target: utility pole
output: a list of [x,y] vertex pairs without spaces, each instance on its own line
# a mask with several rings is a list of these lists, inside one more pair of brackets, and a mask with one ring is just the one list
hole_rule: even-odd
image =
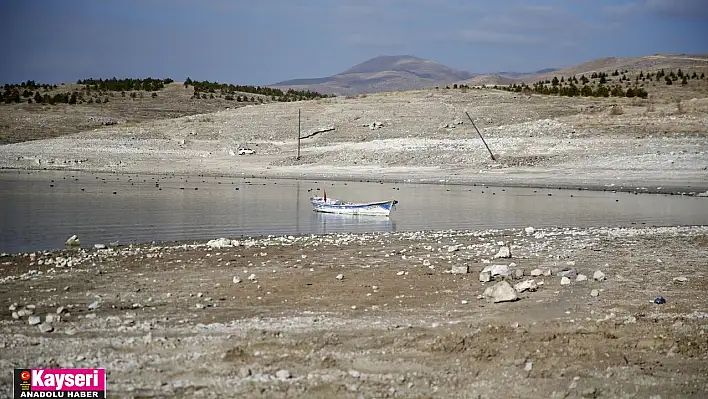
[[298,109],[298,139],[297,158],[295,159],[299,160],[300,158],[300,151],[301,143],[300,145],[301,139],[301,111],[302,110]]

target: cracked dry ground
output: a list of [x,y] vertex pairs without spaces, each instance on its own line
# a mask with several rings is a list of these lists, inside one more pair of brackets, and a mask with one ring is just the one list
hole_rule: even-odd
[[[654,230],[647,228],[615,233],[610,230],[546,230],[533,236],[518,230],[458,233],[378,234],[296,238],[284,246],[273,239],[251,242],[257,245],[215,249],[199,246],[142,246],[104,251],[87,250],[88,259],[73,268],[29,265],[30,258],[16,254],[1,259],[3,279],[35,269],[43,272],[5,281],[0,287],[0,300],[3,305],[0,344],[0,362],[4,371],[14,367],[106,367],[110,397],[131,398],[183,397],[324,398],[396,397],[437,398],[593,397],[604,398],[705,398],[708,394],[708,317],[706,271],[708,228]],[[599,269],[608,275],[606,281],[573,282],[563,287],[557,274],[535,278],[545,283],[536,292],[524,292],[516,302],[494,304],[478,298],[486,286],[478,281],[478,272],[499,248],[498,240],[511,244],[513,258],[492,260],[492,264],[515,264],[527,274],[535,268],[557,272],[567,267],[589,276]],[[54,332],[42,334],[25,319],[14,320],[7,309],[15,301],[19,307],[35,304],[35,315],[45,315],[64,305],[69,313],[54,325]],[[462,261],[470,264],[470,274],[457,275],[444,272]],[[1,393],[10,394],[10,372],[0,378]],[[71,254],[70,250],[37,256],[36,260]],[[667,299],[666,305],[651,303],[659,295]],[[87,306],[98,299],[101,305],[93,312]],[[688,278],[685,282],[673,281],[678,275]],[[600,291],[598,298],[590,295],[592,288]]]

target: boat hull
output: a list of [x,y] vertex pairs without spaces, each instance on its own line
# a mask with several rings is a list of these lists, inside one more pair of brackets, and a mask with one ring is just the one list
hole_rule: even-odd
[[315,212],[353,215],[389,216],[393,206],[398,202],[395,200],[366,203],[349,203],[328,197],[326,201],[322,198],[314,197],[311,200]]

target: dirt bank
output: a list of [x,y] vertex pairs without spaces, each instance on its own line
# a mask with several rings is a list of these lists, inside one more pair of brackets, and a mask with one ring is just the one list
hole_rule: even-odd
[[[59,138],[0,146],[0,168],[63,169],[136,173],[164,173],[270,177],[406,181],[423,182],[476,183],[513,186],[609,188],[643,192],[678,192],[695,195],[708,190],[708,146],[706,139],[708,120],[708,98],[685,100],[679,108],[672,102],[658,103],[634,99],[563,98],[548,96],[526,96],[494,90],[471,90],[467,92],[441,90],[378,94],[353,99],[337,98],[295,103],[267,104],[174,119],[152,121],[130,126],[113,126]],[[301,158],[297,159],[297,110],[302,110],[302,135],[326,128],[335,128],[302,141]],[[472,115],[495,156],[493,161],[465,115],[466,110]],[[256,150],[256,155],[238,156],[237,149],[245,144]]]
[[[0,365],[6,370],[15,367],[107,367],[110,397],[157,397],[356,398],[363,397],[490,398],[495,397],[704,398],[708,393],[708,308],[705,259],[708,254],[708,227],[621,229],[563,229],[369,234],[222,240],[209,243],[165,244],[10,255],[0,257],[0,302],[3,307],[0,325]],[[513,285],[534,279],[536,290],[520,292],[516,301],[495,303],[480,297],[487,288],[506,280]],[[479,282],[480,270],[489,265],[500,265],[492,282]],[[29,325],[28,309],[44,329],[49,315],[53,332],[42,332],[37,325]],[[10,372],[0,376],[0,391],[10,395]],[[468,266],[470,273],[451,274],[452,266]],[[496,258],[502,248],[510,248],[511,258]],[[666,299],[665,305],[652,303],[658,295]]]

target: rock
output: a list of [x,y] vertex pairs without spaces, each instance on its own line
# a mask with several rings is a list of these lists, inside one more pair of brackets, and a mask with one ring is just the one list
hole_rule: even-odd
[[552,275],[552,270],[550,269],[548,269],[544,271],[543,275],[547,277],[553,276]]
[[20,319],[21,317],[18,312],[12,312],[12,315],[11,315],[13,319]]
[[519,293],[521,293],[528,290],[529,291],[536,291],[538,287],[535,281],[536,280],[526,280],[526,281],[519,283],[515,284],[514,286],[514,290]]
[[52,324],[60,321],[60,316],[55,314],[48,314],[45,318],[45,322]]
[[533,234],[535,232],[535,228],[533,227],[527,227],[524,229],[527,234]]
[[503,258],[510,258],[512,257],[510,249],[508,246],[503,246],[505,247],[501,247],[496,255],[494,255],[494,259]]
[[688,281],[688,278],[684,276],[679,276],[681,277],[677,277],[673,278],[673,281],[679,283],[684,283]]
[[256,275],[252,273],[252,274],[249,275],[248,279],[249,281],[253,281],[256,280]]
[[66,245],[71,246],[78,246],[80,245],[80,241],[76,235],[73,235],[67,239],[66,244]]
[[233,283],[236,284],[240,283],[241,281],[240,277],[234,276],[232,280]]
[[398,276],[403,276],[405,273],[405,271],[399,271],[395,274]]
[[543,273],[543,271],[541,269],[537,268],[533,270],[532,270],[530,274],[533,277],[538,277],[542,275]]
[[505,302],[510,301],[514,301],[518,299],[517,293],[514,289],[509,283],[505,281],[501,281],[493,286],[488,288],[484,291],[484,296],[493,300],[494,303]]
[[529,361],[530,362],[526,362],[524,369],[526,371],[531,371],[533,367],[533,363]]
[[590,294],[593,297],[598,297],[599,295],[599,291],[597,289],[593,289]]
[[57,308],[56,313],[60,315],[65,312],[65,308],[62,306],[61,306]]
[[500,275],[504,276],[508,276],[510,273],[509,267],[506,265],[489,265],[484,268],[482,272],[489,272],[492,278],[493,277]]
[[351,377],[355,378],[359,378],[361,377],[361,373],[359,371],[355,370],[349,370],[348,373]]
[[44,323],[39,324],[38,328],[41,333],[48,333],[53,331],[54,329],[52,325],[52,324],[46,322]]
[[588,280],[587,276],[582,274],[578,274],[576,278],[576,282],[581,282],[586,281]]
[[567,277],[562,277],[561,281],[561,285],[570,285],[571,283],[570,279]]
[[492,278],[491,276],[491,272],[487,271],[481,271],[479,275],[479,281],[482,282],[490,282]]
[[292,375],[289,370],[285,369],[282,369],[276,372],[276,377],[281,380],[286,380],[291,378],[293,376]]
[[102,244],[98,243],[100,244],[96,244],[95,243],[94,248],[100,250],[107,249],[107,248],[106,244]]
[[341,281],[342,279],[343,281],[344,275],[340,273],[340,275],[339,273],[336,277],[336,279]]
[[95,301],[88,305],[88,309],[91,311],[93,311],[97,309],[100,305],[100,301]]
[[570,270],[564,270],[559,273],[559,276],[571,278],[577,276],[577,270],[573,269],[568,269]]
[[41,323],[41,318],[38,316],[30,316],[28,319],[28,324],[31,325],[37,325]]
[[232,247],[232,240],[227,239],[222,237],[222,238],[212,240],[208,241],[206,245],[211,248],[218,249],[230,247]]
[[524,270],[522,269],[518,269],[514,270],[514,278],[517,279],[522,279],[524,276]]
[[201,303],[197,303],[195,306],[196,309],[204,309],[205,307],[205,305]]
[[588,389],[584,389],[581,393],[581,396],[584,398],[595,398],[596,396],[597,391],[596,388],[586,388]]
[[250,368],[246,367],[240,367],[239,370],[238,374],[241,378],[245,378],[248,377],[252,375],[252,372]]
[[451,273],[454,274],[465,274],[469,273],[469,267],[466,265],[459,265],[455,266],[452,266]]
[[605,275],[602,271],[598,270],[596,270],[593,274],[593,279],[597,281],[600,281],[605,280],[606,276]]
[[17,309],[18,305],[17,303],[14,303],[12,304],[7,308],[11,311],[15,311]]

